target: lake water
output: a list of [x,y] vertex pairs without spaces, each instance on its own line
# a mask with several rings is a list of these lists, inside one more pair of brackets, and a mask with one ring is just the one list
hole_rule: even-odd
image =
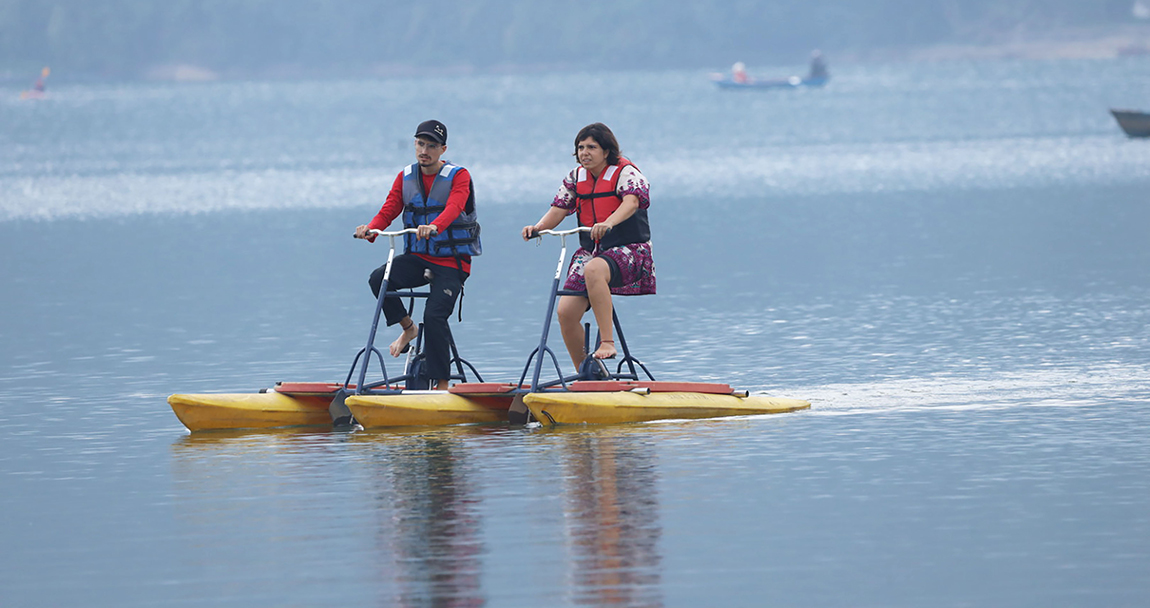
[[[824,90],[719,92],[702,72],[641,72],[320,82],[59,85],[44,102],[19,101],[17,89],[0,91],[0,381],[0,605],[431,606],[973,606],[1135,606],[1150,596],[1150,309],[1150,141],[1127,140],[1106,111],[1111,107],[1150,108],[1150,59],[843,66]],[[588,122],[605,121],[650,180],[659,295],[617,301],[631,347],[659,379],[719,380],[749,390],[811,400],[809,412],[761,417],[534,430],[493,426],[337,433],[321,429],[189,434],[164,401],[171,392],[252,392],[281,380],[340,380],[365,339],[374,303],[365,281],[387,250],[349,237],[376,212],[396,172],[412,159],[411,132],[431,116],[449,125],[449,158],[473,171],[486,243],[454,326],[460,349],[490,381],[516,379],[541,330],[558,243],[522,243],[517,229],[541,216],[568,168],[574,133]]]

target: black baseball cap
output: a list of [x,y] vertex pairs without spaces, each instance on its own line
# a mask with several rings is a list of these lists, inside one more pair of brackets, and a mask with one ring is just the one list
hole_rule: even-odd
[[415,136],[425,136],[433,140],[442,145],[446,145],[447,141],[447,131],[446,127],[442,122],[435,120],[429,120],[421,123],[418,127]]

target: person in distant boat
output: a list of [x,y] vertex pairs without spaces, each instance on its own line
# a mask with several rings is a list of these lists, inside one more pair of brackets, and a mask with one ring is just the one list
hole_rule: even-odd
[[809,73],[807,77],[808,80],[824,80],[828,78],[828,72],[825,60],[819,50],[814,50],[812,53]]
[[44,66],[38,79],[34,83],[31,89],[21,91],[20,95],[21,99],[40,99],[46,97],[46,80],[50,73],[50,69]]
[[737,83],[746,83],[749,81],[744,62],[736,62],[732,67],[731,76],[732,80]]
[[643,295],[657,292],[647,211],[650,203],[648,181],[633,163],[621,155],[619,145],[612,131],[603,123],[593,123],[581,129],[575,139],[575,156],[579,165],[565,177],[549,209],[537,223],[523,227],[521,234],[524,240],[531,239],[538,231],[557,227],[566,216],[575,214],[579,225],[592,228],[590,232],[580,232],[580,246],[572,257],[564,290],[585,291],[586,295],[567,295],[560,298],[557,313],[564,342],[575,368],[584,360],[582,318],[589,307],[593,311],[601,342],[591,356],[600,359],[611,359],[617,354],[613,338],[613,295]]
[[[471,270],[472,257],[480,255],[482,250],[471,176],[466,169],[441,159],[447,148],[447,129],[441,121],[429,120],[418,125],[415,136],[416,161],[398,174],[381,209],[370,223],[356,227],[354,237],[371,241],[376,237],[368,231],[386,229],[394,219],[402,215],[405,228],[415,228],[419,233],[405,235],[405,253],[394,258],[389,280],[388,291],[431,285],[424,311],[424,338],[427,374],[438,390],[447,390],[450,376],[450,333],[448,321]],[[403,332],[389,347],[390,354],[397,357],[407,351],[419,330],[398,297],[389,297],[384,300],[383,310],[388,327],[399,323]],[[378,299],[385,266],[380,266],[370,276],[369,285]]]
[[47,66],[42,69],[41,75],[35,82],[33,86],[33,90],[39,93],[44,93],[46,90],[46,80],[50,73],[50,70]]

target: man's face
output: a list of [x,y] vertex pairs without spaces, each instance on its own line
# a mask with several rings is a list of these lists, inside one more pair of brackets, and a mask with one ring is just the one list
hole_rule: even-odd
[[446,146],[437,143],[429,138],[421,137],[415,138],[415,149],[417,161],[421,168],[436,171],[439,167],[440,158],[446,150]]

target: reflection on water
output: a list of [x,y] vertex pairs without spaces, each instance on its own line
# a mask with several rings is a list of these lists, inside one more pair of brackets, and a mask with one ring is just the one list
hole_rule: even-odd
[[481,588],[481,556],[484,551],[480,533],[482,524],[474,480],[468,476],[464,450],[457,433],[420,433],[398,437],[376,435],[370,443],[368,458],[358,463],[369,467],[370,495],[377,505],[377,527],[370,532],[379,544],[382,559],[377,564],[379,576],[395,580],[397,591],[392,603],[399,606],[424,606],[429,598],[437,606],[479,606],[484,604]]
[[[319,537],[327,547],[319,558],[333,560],[337,567],[317,562],[314,567],[350,597],[375,598],[380,605],[419,606],[423,605],[476,606],[485,603],[480,589],[482,520],[475,483],[465,462],[467,438],[486,432],[477,426],[443,429],[416,428],[387,433],[348,433],[297,429],[193,433],[172,445],[176,506],[182,522],[197,532],[202,546],[222,550],[241,546],[251,570],[277,577],[288,588],[260,591],[239,587],[229,590],[226,599],[242,598],[248,592],[268,598],[298,597],[292,592],[293,585],[306,586],[307,574],[283,575],[283,556],[299,553],[299,545],[312,545]],[[199,566],[204,576],[218,583],[237,584],[228,572],[205,556]]]
[[560,442],[565,483],[564,512],[573,553],[572,576],[575,587],[577,603],[590,605],[649,606],[662,605],[659,541],[661,533],[657,487],[658,476],[655,457],[651,448],[635,437],[607,432],[578,432],[566,434]]
[[[480,426],[345,433],[299,429],[194,433],[175,442],[172,448],[176,506],[182,522],[195,531],[203,548],[218,552],[238,542],[263,545],[256,568],[277,573],[277,553],[313,534],[329,535],[345,548],[351,568],[379,587],[372,595],[388,606],[480,606],[493,599],[482,584],[484,572],[494,567],[485,539],[508,518],[488,498],[503,492],[539,492],[507,476],[508,467],[531,466],[540,477],[557,480],[557,494],[534,497],[546,505],[538,515],[545,520],[543,545],[551,548],[539,557],[555,562],[569,588],[567,601],[582,605],[663,606],[659,474],[653,441],[674,427],[630,425],[592,429],[582,427],[530,430]],[[199,565],[206,577],[226,580],[231,576],[205,556]],[[522,453],[510,461],[485,459],[484,452]],[[343,493],[352,488],[359,494],[353,498]],[[330,501],[336,491],[342,502]]]

